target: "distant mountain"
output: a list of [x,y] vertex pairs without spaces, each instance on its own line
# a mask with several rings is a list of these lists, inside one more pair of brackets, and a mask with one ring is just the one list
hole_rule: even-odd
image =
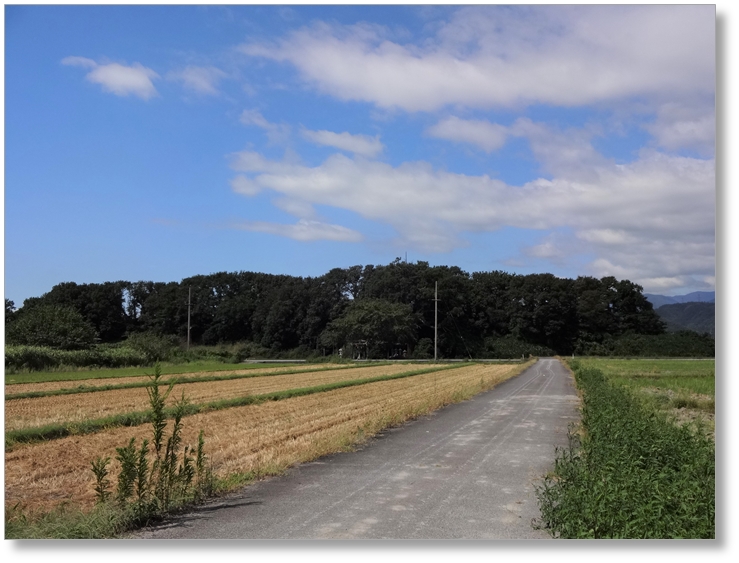
[[653,305],[654,309],[658,309],[664,305],[687,303],[691,302],[710,303],[715,303],[715,292],[693,292],[688,294],[675,296],[666,296],[662,295],[645,293],[644,295]]
[[676,332],[680,330],[692,330],[699,333],[709,333],[715,336],[715,303],[709,302],[686,302],[688,303],[667,304],[656,309],[657,313],[666,324],[668,332]]

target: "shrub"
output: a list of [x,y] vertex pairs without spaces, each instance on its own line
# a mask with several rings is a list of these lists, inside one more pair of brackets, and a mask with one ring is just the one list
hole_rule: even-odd
[[429,338],[420,338],[414,347],[411,354],[411,358],[416,359],[428,359],[433,357],[433,341]]
[[710,334],[700,334],[690,331],[681,331],[656,335],[632,334],[626,334],[616,338],[605,337],[602,343],[579,340],[575,346],[575,353],[579,355],[592,356],[650,357],[715,357],[715,340]]
[[74,350],[87,349],[95,342],[97,335],[94,328],[76,309],[67,306],[51,305],[41,305],[21,312],[18,319],[8,325],[6,334],[7,342],[14,345],[45,346],[67,350]]
[[5,368],[9,372],[50,370],[65,367],[115,367],[142,366],[151,364],[147,357],[140,352],[128,348],[108,345],[99,345],[87,350],[61,350],[48,347],[36,346],[14,346],[10,345],[5,347]]
[[498,338],[486,338],[484,344],[484,352],[486,357],[493,358],[504,359],[526,357],[530,355],[535,356],[555,356],[555,351],[547,347],[519,340],[512,336],[506,336]]
[[169,360],[176,352],[179,348],[179,341],[177,337],[172,335],[161,335],[149,332],[142,332],[130,334],[125,341],[125,346],[144,354],[150,363]]

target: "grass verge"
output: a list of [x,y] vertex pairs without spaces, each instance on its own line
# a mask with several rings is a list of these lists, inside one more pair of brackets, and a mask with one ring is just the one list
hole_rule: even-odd
[[554,538],[715,538],[715,445],[702,431],[697,432],[688,425],[678,426],[670,422],[665,414],[651,408],[622,386],[614,384],[599,369],[583,366],[576,360],[570,364],[582,394],[582,427],[580,432],[570,431],[570,446],[557,452],[554,470],[537,490],[541,514],[537,527],[548,530]]

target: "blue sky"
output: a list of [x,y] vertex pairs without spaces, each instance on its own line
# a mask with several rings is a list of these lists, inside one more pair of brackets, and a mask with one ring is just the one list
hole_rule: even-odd
[[715,289],[715,17],[714,6],[516,6],[313,6],[5,6],[5,295],[18,305],[64,281],[84,283],[120,280],[177,281],[189,275],[242,270],[310,276],[357,264],[385,264],[398,257],[458,266],[467,271],[550,272],[564,277],[613,275],[640,283],[647,292],[672,294]]

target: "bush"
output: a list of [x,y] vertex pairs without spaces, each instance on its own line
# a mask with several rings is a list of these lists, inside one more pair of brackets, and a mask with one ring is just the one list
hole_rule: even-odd
[[484,352],[487,358],[506,359],[533,356],[552,356],[557,355],[555,351],[544,346],[529,343],[517,339],[511,336],[507,336],[499,338],[486,338],[484,345]]
[[176,336],[170,335],[160,335],[149,332],[131,333],[125,341],[125,346],[138,351],[146,356],[149,362],[165,361],[170,359],[176,352],[179,348],[179,340]]
[[413,359],[429,359],[433,357],[433,341],[429,338],[420,338],[412,350],[411,357]]
[[78,311],[71,307],[55,305],[45,305],[34,307],[27,311],[21,311],[18,319],[8,325],[6,335],[7,342],[12,345],[45,346],[67,350],[76,350],[87,349],[95,342],[97,335],[93,327]]
[[150,365],[151,363],[145,355],[140,352],[129,348],[107,345],[100,345],[88,350],[60,350],[48,347],[36,346],[15,346],[11,345],[5,347],[5,367],[8,372],[51,370],[63,367],[79,368],[84,367],[121,367]]
[[679,332],[656,335],[628,334],[615,338],[605,338],[602,343],[583,341],[578,341],[575,347],[575,353],[579,355],[592,356],[649,357],[715,357],[715,340],[710,334],[701,334],[691,331],[681,331]]

